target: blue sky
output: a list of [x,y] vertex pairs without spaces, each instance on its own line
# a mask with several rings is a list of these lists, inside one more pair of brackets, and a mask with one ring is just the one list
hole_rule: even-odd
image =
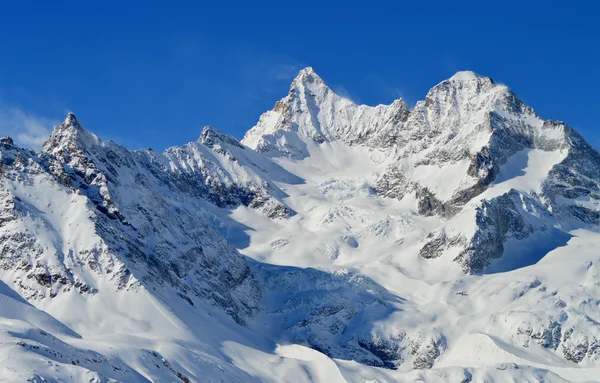
[[53,124],[62,120],[66,112],[73,111],[86,128],[107,139],[112,139],[131,148],[152,147],[157,150],[195,140],[204,125],[210,124],[239,138],[279,99],[285,95],[297,70],[311,65],[333,89],[363,104],[389,103],[401,96],[411,104],[424,97],[428,89],[459,70],[471,70],[508,85],[544,118],[563,120],[581,132],[595,147],[600,148],[598,121],[600,98],[600,22],[600,2],[529,1],[481,2],[470,1],[386,2],[295,2],[180,2],[59,2],[24,1],[3,4],[0,18],[0,134],[8,134],[31,146],[37,145]]

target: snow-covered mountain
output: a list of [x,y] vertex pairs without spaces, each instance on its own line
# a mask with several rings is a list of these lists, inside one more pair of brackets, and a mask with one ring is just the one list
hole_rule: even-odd
[[52,132],[39,154],[16,146],[9,137],[0,139],[0,330],[0,381],[176,382],[263,381],[279,382],[450,381],[600,381],[600,291],[597,246],[600,242],[600,155],[563,122],[544,121],[505,86],[470,72],[461,72],[437,85],[411,110],[402,100],[374,107],[359,105],[334,93],[312,68],[305,68],[292,83],[289,93],[239,141],[209,126],[203,129],[197,141],[159,153],[150,149],[132,151],[85,130],[72,113]]
[[376,107],[357,105],[350,100],[336,95],[310,67],[302,70],[292,83],[288,95],[276,103],[274,109],[263,114],[257,125],[247,132],[241,143],[269,156],[284,155],[299,159],[309,156],[306,140],[317,143],[339,141],[351,145],[361,144],[366,146],[388,148],[395,144],[402,123],[409,114],[409,109],[402,99],[397,100],[388,106],[380,105]]

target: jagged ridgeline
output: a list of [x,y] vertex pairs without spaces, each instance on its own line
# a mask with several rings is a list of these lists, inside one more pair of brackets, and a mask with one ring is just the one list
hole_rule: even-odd
[[[288,95],[277,103],[274,109],[262,115],[258,124],[246,133],[242,143],[270,157],[287,156],[300,159],[309,155],[308,146],[337,141],[383,151],[392,158],[386,170],[374,184],[378,195],[401,200],[409,195],[415,196],[417,213],[427,216],[442,216],[448,221],[441,229],[429,235],[432,239],[423,246],[421,253],[424,258],[437,258],[445,252],[459,250],[454,260],[461,264],[466,272],[480,272],[503,253],[503,244],[510,238],[522,239],[536,232],[560,228],[567,231],[600,223],[599,202],[600,156],[579,134],[562,122],[543,120],[508,88],[471,72],[461,72],[431,89],[424,100],[418,102],[411,111],[401,99],[389,105],[369,106],[356,104],[335,94],[310,67],[301,71],[292,84]],[[464,233],[463,219],[471,221],[476,230]],[[529,165],[533,165],[526,175],[517,174]]]
[[[73,113],[54,129],[39,153],[18,146],[8,136],[0,139],[0,329],[0,352],[18,351],[13,358],[0,359],[0,380],[61,381],[284,381],[291,371],[297,377],[318,366],[334,369],[347,381],[420,379],[426,381],[507,377],[523,381],[571,379],[565,369],[583,369],[595,378],[600,347],[596,246],[600,229],[600,154],[566,123],[543,120],[507,87],[470,72],[461,72],[435,86],[411,109],[400,98],[389,105],[365,106],[338,95],[309,67],[295,78],[288,93],[240,141],[211,127],[204,127],[197,141],[163,151],[128,149],[85,130]],[[501,368],[488,367],[495,363],[515,363]],[[304,380],[322,381],[316,372]]]

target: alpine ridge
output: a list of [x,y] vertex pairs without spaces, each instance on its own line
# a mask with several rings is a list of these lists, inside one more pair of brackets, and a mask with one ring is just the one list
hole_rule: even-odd
[[566,123],[542,119],[506,86],[472,72],[460,72],[434,86],[411,110],[402,99],[378,106],[359,105],[333,92],[311,67],[301,70],[286,95],[247,132],[241,142],[211,126],[203,127],[197,140],[159,153],[151,149],[131,150],[88,132],[71,112],[52,132],[39,153],[16,146],[9,136],[0,140],[0,381],[30,381],[151,382],[219,382],[508,381],[582,382],[600,380],[600,292],[597,245],[600,241],[600,154]]

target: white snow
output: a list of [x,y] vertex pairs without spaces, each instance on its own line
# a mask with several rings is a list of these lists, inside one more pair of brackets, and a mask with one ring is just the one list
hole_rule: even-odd
[[440,166],[436,165],[422,165],[414,167],[411,171],[413,180],[426,187],[438,197],[442,201],[448,201],[459,187],[463,181],[467,177],[467,170],[469,166],[469,161],[465,159],[457,162],[444,164]]
[[529,194],[534,193],[541,193],[543,181],[547,178],[548,174],[553,167],[564,159],[568,153],[560,150],[552,151],[544,151],[537,149],[526,149],[516,153],[502,166],[493,186],[480,195],[475,199],[471,203],[501,195],[513,189]]
[[461,81],[466,81],[475,80],[479,78],[481,76],[479,76],[475,73],[472,71],[459,71],[450,78],[450,80]]

